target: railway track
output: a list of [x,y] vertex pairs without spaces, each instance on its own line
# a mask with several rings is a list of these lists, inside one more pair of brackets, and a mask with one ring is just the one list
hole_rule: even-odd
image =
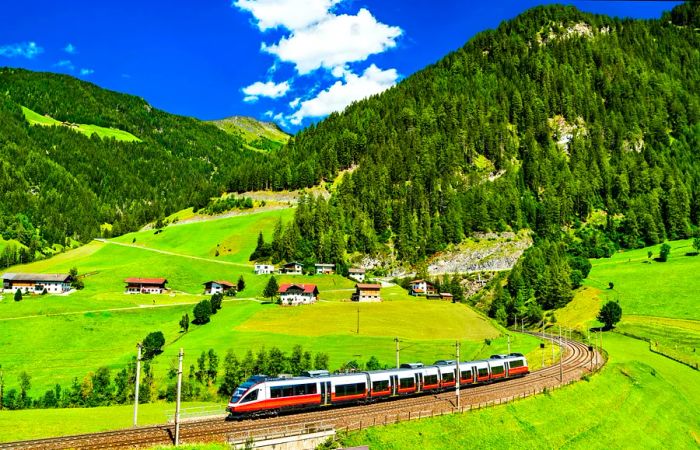
[[[228,422],[218,418],[182,423],[180,427],[180,442],[223,441],[231,437],[241,438],[263,436],[290,429],[303,429],[321,424],[339,429],[349,429],[377,424],[386,423],[403,418],[414,418],[457,411],[456,396],[454,390],[437,394],[405,398],[364,405],[333,408],[263,419]],[[592,364],[593,353],[585,345],[578,342],[565,340],[563,344],[564,354],[561,365],[556,364],[534,372],[526,377],[461,389],[461,410],[479,408],[489,404],[500,403],[540,392],[577,379],[602,365],[602,357],[597,355],[598,365]],[[174,440],[174,424],[154,425],[106,432],[4,443],[0,443],[0,449],[48,449],[69,448],[92,449],[141,447],[162,444],[172,444]],[[541,338],[542,333],[530,333]]]

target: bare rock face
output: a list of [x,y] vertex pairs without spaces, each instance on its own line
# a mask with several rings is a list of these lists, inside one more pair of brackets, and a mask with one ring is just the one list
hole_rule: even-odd
[[437,275],[459,273],[468,273],[482,271],[497,271],[510,270],[515,264],[525,250],[532,245],[532,239],[529,233],[524,230],[516,234],[512,232],[496,233],[485,233],[469,239],[447,251],[437,254],[429,260],[428,271],[430,275]]

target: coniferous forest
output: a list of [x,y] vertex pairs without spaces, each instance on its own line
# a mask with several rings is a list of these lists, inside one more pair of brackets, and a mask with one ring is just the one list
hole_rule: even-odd
[[[695,234],[700,216],[700,4],[686,2],[657,20],[628,20],[584,13],[566,6],[537,7],[491,31],[481,32],[461,48],[383,93],[356,103],[297,134],[284,148],[268,153],[246,151],[235,137],[196,120],[164,114],[136,97],[113,93],[69,77],[9,69],[0,71],[0,181],[1,185],[0,226],[6,239],[17,239],[28,246],[61,242],[68,236],[83,241],[100,233],[100,223],[113,223],[112,233],[122,233],[185,206],[203,206],[222,190],[296,189],[331,180],[342,170],[350,168],[329,200],[306,198],[299,204],[294,222],[278,228],[270,248],[274,259],[331,259],[340,264],[346,252],[372,253],[387,243],[401,260],[414,263],[476,232],[532,228],[537,243],[516,266],[504,295],[504,303],[536,297],[545,308],[564,304],[586,270],[577,258],[608,256],[618,248],[632,248]],[[144,142],[126,143],[85,137],[63,128],[29,127],[22,115],[20,105],[62,121],[113,127],[131,132]]]

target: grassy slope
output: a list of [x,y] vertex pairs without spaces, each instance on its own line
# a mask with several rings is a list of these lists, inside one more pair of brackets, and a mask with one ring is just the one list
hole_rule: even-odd
[[[697,296],[700,291],[700,277],[696,276],[700,268],[700,256],[683,256],[692,251],[691,240],[669,241],[672,248],[668,262],[663,263],[655,262],[647,257],[647,252],[652,251],[654,256],[658,256],[660,246],[657,246],[615,254],[612,258],[592,260],[593,268],[585,285],[601,289],[603,300],[619,300],[625,314],[644,315],[686,319],[700,319],[700,303]],[[610,281],[614,282],[614,290],[607,289]]]
[[469,413],[375,428],[351,436],[343,442],[348,445],[369,444],[371,449],[395,449],[418,448],[424,449],[467,448],[478,442],[485,448],[696,448],[700,442],[700,392],[697,372],[648,351],[645,343],[618,335],[608,337],[605,347],[610,354],[610,362],[599,375],[593,376],[589,382],[581,382],[565,389],[512,404]]
[[[105,431],[116,428],[129,428],[133,423],[133,406],[129,405],[89,408],[53,409],[12,411],[0,411],[0,442],[39,438],[47,436],[57,436],[92,432]],[[139,405],[139,425],[145,425],[156,424],[165,422],[174,409],[174,405],[165,403],[155,403]],[[208,407],[215,408],[219,405],[214,403],[185,402],[182,405],[183,409],[194,407]]]
[[74,126],[65,125],[61,122],[49,117],[41,115],[30,109],[22,106],[22,109],[26,119],[31,125],[54,126],[66,126],[88,136],[96,133],[101,138],[113,138],[120,141],[135,142],[141,142],[139,138],[128,132],[113,128],[109,128],[86,124],[77,124]]
[[[34,272],[64,272],[76,265],[81,273],[96,272],[85,278],[85,289],[67,296],[35,296],[16,303],[6,294],[0,304],[0,348],[7,349],[0,357],[9,387],[15,387],[18,373],[25,369],[33,378],[32,396],[39,395],[58,382],[66,387],[75,375],[79,378],[103,365],[119,370],[133,356],[135,343],[150,331],[163,330],[167,344],[164,354],[155,361],[156,381],[161,384],[172,359],[180,346],[186,350],[186,365],[193,363],[200,352],[213,347],[222,356],[231,347],[241,358],[248,349],[277,346],[286,351],[300,343],[308,350],[328,352],[332,368],[352,359],[365,361],[373,354],[386,364],[394,362],[394,335],[403,339],[402,361],[420,360],[427,362],[452,356],[454,339],[461,337],[465,357],[481,357],[507,349],[506,338],[485,319],[464,306],[411,298],[399,287],[383,288],[384,303],[360,305],[360,335],[356,334],[356,305],[348,302],[355,283],[339,276],[279,276],[279,281],[314,283],[319,286],[322,301],[315,305],[296,308],[281,308],[242,298],[260,296],[269,276],[255,276],[247,259],[254,247],[259,229],[269,236],[278,217],[289,218],[292,211],[271,211],[224,219],[169,227],[157,236],[150,230],[115,239],[129,246],[95,242],[44,261],[10,269]],[[191,313],[192,305],[203,298],[201,282],[211,279],[228,279],[235,282],[240,274],[245,276],[247,287],[235,300],[228,300],[209,325],[192,327],[187,335],[180,335],[177,323],[184,313]],[[129,276],[164,276],[176,293],[169,295],[124,295],[122,279]],[[521,337],[512,341],[513,349],[527,353],[537,346],[533,338]],[[215,258],[216,243],[221,243],[222,254]],[[178,255],[157,253],[153,248],[173,252]],[[494,339],[489,346],[484,343],[486,338]],[[137,247],[130,247],[135,237]]]
[[266,139],[280,145],[286,144],[289,140],[290,136],[281,130],[273,123],[259,121],[250,117],[236,116],[229,118],[212,122],[228,133],[237,134],[241,136],[246,144],[249,148],[258,150],[256,141],[262,138]]

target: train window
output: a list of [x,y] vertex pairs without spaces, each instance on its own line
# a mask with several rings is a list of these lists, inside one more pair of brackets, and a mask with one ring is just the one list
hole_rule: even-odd
[[335,390],[336,397],[357,395],[360,394],[364,394],[366,386],[365,383],[355,383],[357,384],[336,385]]
[[488,368],[481,368],[479,369],[478,370],[478,377],[484,377],[489,375],[489,373]]
[[454,374],[455,373],[450,372],[442,374],[442,378],[443,382],[451,382],[455,381],[455,378]]
[[372,384],[372,390],[378,392],[385,391],[389,389],[389,381],[387,380],[383,380],[381,381],[374,381]]
[[502,366],[492,366],[491,369],[492,374],[497,375],[503,374],[504,372],[504,367]]
[[510,362],[510,368],[514,368],[523,367],[524,365],[523,360],[514,360]]
[[461,374],[461,378],[464,379],[472,379],[472,374],[471,370],[466,370],[468,371],[462,371]]
[[245,396],[241,401],[241,403],[244,403],[252,401],[257,400],[258,394],[259,389],[255,389]]
[[407,388],[411,388],[415,386],[415,382],[414,378],[401,378],[399,381],[399,387],[403,389]]
[[308,383],[310,384],[305,384],[295,385],[294,388],[294,395],[302,395],[315,394],[316,392],[316,384],[314,383]]
[[433,385],[438,383],[438,376],[436,375],[426,375],[424,378],[424,385]]

